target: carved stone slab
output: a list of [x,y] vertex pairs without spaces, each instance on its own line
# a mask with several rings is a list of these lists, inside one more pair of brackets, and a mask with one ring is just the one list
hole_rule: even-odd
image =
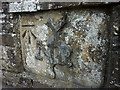
[[[83,86],[95,87],[99,87],[101,85],[103,78],[104,73],[102,73],[104,62],[106,59],[105,55],[107,54],[107,44],[108,42],[106,32],[107,32],[106,27],[106,20],[108,19],[107,15],[104,10],[99,11],[95,9],[87,9],[83,10],[79,9],[75,9],[75,10],[71,9],[70,11],[65,10],[49,11],[27,14],[23,14],[19,17],[21,17],[20,31],[22,47],[22,57],[24,61],[24,65],[25,69],[36,74],[47,78],[51,78],[52,80],[56,80],[56,79],[61,81],[63,80],[67,82],[76,83]],[[55,35],[52,28],[48,25],[45,23],[48,23],[49,19],[50,19],[52,25],[56,27],[61,23],[64,17],[63,13],[67,15],[67,22],[64,27],[60,29],[58,37],[60,37],[58,38],[55,44],[54,39]],[[69,60],[74,64],[70,67],[66,65],[65,65],[58,62],[63,60],[65,62]],[[69,46],[73,50],[69,51],[68,47]],[[49,61],[54,61],[58,63],[52,63]],[[35,57],[37,54],[38,58]],[[60,54],[62,53],[60,52],[64,53],[66,54]],[[48,82],[44,82],[42,83],[46,83]],[[36,42],[39,41],[40,43]],[[63,49],[60,48],[63,47]]]

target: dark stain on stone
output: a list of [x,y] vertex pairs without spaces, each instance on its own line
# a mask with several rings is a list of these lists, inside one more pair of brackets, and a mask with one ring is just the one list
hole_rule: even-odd
[[3,34],[2,37],[2,43],[5,47],[6,46],[14,47],[14,40],[12,36],[7,34]]

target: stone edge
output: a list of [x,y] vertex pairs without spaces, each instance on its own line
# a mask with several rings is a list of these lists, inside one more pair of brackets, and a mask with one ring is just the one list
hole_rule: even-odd
[[[114,0],[113,2],[109,0],[103,0],[105,1],[101,0],[99,1],[101,2],[97,2],[98,1],[97,0],[84,0],[86,1],[82,0],[79,0],[79,2],[48,2],[36,1],[32,0],[34,1],[27,1],[13,2],[9,2],[9,11],[10,13],[21,12],[34,12],[42,10],[45,10],[56,9],[68,7],[75,6],[90,5],[107,5],[112,3],[116,3],[120,2],[120,0]],[[95,2],[93,1],[97,1],[96,2]],[[56,0],[52,0],[54,1]]]

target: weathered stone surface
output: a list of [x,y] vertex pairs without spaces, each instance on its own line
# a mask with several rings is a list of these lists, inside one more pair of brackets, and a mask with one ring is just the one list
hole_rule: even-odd
[[12,36],[7,34],[3,34],[2,37],[2,41],[3,39],[2,43],[5,47],[6,46],[14,47],[14,40]]
[[107,67],[106,70],[107,68],[106,73],[106,80],[105,78],[106,85],[105,85],[106,87],[113,88],[118,87],[119,89],[120,81],[120,30],[119,26],[120,28],[119,22],[120,24],[120,13],[119,8],[120,10],[120,5],[116,6],[114,6],[111,11],[111,16],[109,25],[110,33],[110,37],[109,35],[110,39],[110,45],[109,54],[108,54],[109,56],[108,61],[106,67]]
[[37,5],[33,2],[29,1],[26,1],[22,2],[17,2],[9,4],[9,9],[10,7],[9,12],[24,12],[29,11],[29,12],[33,11],[31,12],[36,11],[37,11],[36,6]]
[[22,73],[20,74],[10,72],[4,71],[3,72],[3,78],[2,76],[3,79],[2,84],[3,82],[3,87],[1,88],[32,88],[33,86],[33,81],[29,78],[23,78]]
[[18,54],[15,53],[17,53],[15,49],[10,47],[4,46],[1,45],[0,48],[2,51],[1,50],[0,55],[3,57],[0,57],[0,58],[2,61],[2,69],[5,70],[16,72],[21,72],[22,69],[21,66],[22,68],[21,64],[22,66],[21,60],[17,59],[20,57],[18,56],[19,57],[14,56]]
[[0,60],[0,89],[2,89],[2,60]]
[[[71,6],[77,6],[81,4],[86,5],[96,5],[100,3],[90,3],[72,3],[74,4],[68,3],[38,3],[36,4],[32,2],[23,4],[22,3],[11,3],[19,6],[9,7],[14,10],[9,12],[29,12],[41,10],[47,10],[34,13],[18,13],[20,14],[14,13],[14,17],[8,13],[6,7],[8,7],[8,4],[4,6],[4,11],[5,15],[0,16],[4,18],[3,25],[3,31],[4,35],[8,34],[8,37],[11,37],[11,42],[7,43],[6,41],[0,45],[0,49],[2,49],[2,52],[0,52],[0,57],[3,61],[3,82],[15,87],[41,87],[42,85],[46,85],[43,87],[59,87],[59,88],[63,87],[67,88],[96,87],[100,87],[103,82],[105,74],[104,71],[104,67],[106,59],[108,59],[107,52],[109,48],[109,42],[108,44],[109,36],[109,32],[111,33],[110,42],[110,56],[108,62],[108,71],[106,77],[108,76],[107,84],[109,88],[119,84],[119,65],[120,67],[119,60],[119,41],[118,37],[119,33],[119,26],[118,21],[119,11],[116,11],[111,14],[113,19],[114,15],[116,16],[111,24],[108,24],[110,14],[107,13],[104,8],[82,8],[78,7],[67,10],[66,9],[52,10],[48,11],[48,9],[54,9],[66,7]],[[61,23],[65,17],[65,13],[67,16],[67,21],[65,24]],[[111,25],[112,31],[108,31],[109,29],[107,25]],[[54,30],[58,30],[57,34],[56,36]],[[41,59],[35,58],[37,54]],[[13,47],[10,46],[12,41],[13,41]],[[47,24],[50,19],[52,23]],[[69,61],[71,61],[71,65],[69,67]],[[23,64],[25,69],[23,73]],[[118,6],[116,10],[119,10]],[[116,36],[111,36],[114,34]],[[22,52],[20,51],[22,47]],[[110,67],[113,65],[115,67]],[[57,36],[57,40],[55,37]],[[64,27],[59,27],[62,26]]]
[[[4,83],[4,81],[6,85],[17,86],[17,85],[19,81],[20,75],[14,74],[16,73],[7,72],[3,72],[2,82]],[[4,87],[3,86],[3,88],[4,88]]]
[[[76,1],[76,0],[73,2],[72,0],[70,1],[71,0],[64,2],[66,1],[57,1],[57,2],[53,0],[51,1],[47,0],[49,1],[43,1],[39,0],[41,1],[37,0],[38,1],[31,0],[33,1],[26,1],[16,2],[18,1],[10,3],[9,6],[9,12],[13,12],[11,13],[18,12],[35,12],[41,10],[45,10],[56,9],[68,7],[75,6],[90,5],[96,6],[97,5],[102,5],[111,4],[111,1],[110,1],[106,0],[97,1],[95,0],[96,1],[92,0],[87,0],[83,1],[85,0],[82,0],[78,1],[80,0]],[[113,1],[112,2],[119,2],[120,0],[115,0]]]
[[[18,27],[19,23],[18,19],[20,18],[17,18],[17,20],[15,16],[13,20],[13,15],[8,13],[8,3],[3,2],[2,5],[3,13],[1,17],[3,18],[1,19],[5,22],[2,22],[2,31],[0,36],[2,36],[2,43],[0,45],[0,51],[1,49],[0,56],[0,60],[2,60],[2,67],[3,65],[2,69],[5,70],[13,72],[20,72],[24,69],[23,68],[21,57],[21,52],[19,36],[20,36],[19,33],[19,29],[18,31],[19,25]],[[14,24],[14,28],[13,26]]]
[[[49,17],[47,17],[48,13],[40,13],[35,15],[34,16],[34,17],[29,16],[32,18],[24,19],[27,17],[28,17],[27,14],[24,16],[22,16],[21,25],[22,23],[21,28],[21,38],[23,54],[24,55],[23,58],[25,64],[25,68],[26,66],[27,68],[32,70],[32,71],[37,73],[46,75],[50,77],[54,77],[54,73],[53,72],[50,68],[49,63],[48,65],[48,61],[46,57],[44,57],[44,61],[42,62],[38,60],[35,59],[35,55],[37,52],[36,41],[38,40],[43,41],[41,42],[45,45],[45,49],[47,49],[47,45],[46,44],[47,38],[49,38],[49,36],[47,36],[49,33],[50,37],[52,35],[52,31],[49,30],[48,32],[48,28],[47,25],[44,24],[46,23]],[[60,18],[61,17],[63,17],[59,14],[61,13],[56,13],[58,12],[54,13],[55,16],[55,14],[59,15],[55,17],[56,20]],[[24,21],[30,23],[27,25],[25,25],[24,26]],[[54,18],[54,17],[51,13],[50,17]],[[48,18],[46,19],[43,22],[43,18],[46,18]],[[31,19],[33,19],[34,21],[35,22],[31,22]],[[43,51],[42,53],[41,53],[43,57],[44,55]],[[29,24],[33,23],[33,25],[29,25]],[[49,13],[50,15],[50,12]],[[32,47],[34,48],[31,48]]]
[[[106,21],[108,17],[104,10],[100,11],[91,9],[86,9],[80,10],[82,9],[75,9],[77,10],[65,11],[67,10],[62,11],[58,10],[59,11],[49,11],[40,13],[40,12],[36,13],[26,14],[22,14],[21,17],[20,32],[21,36],[22,48],[22,52],[24,64],[25,69],[32,72],[42,76],[45,77],[51,78],[55,78],[59,80],[64,80],[67,82],[76,83],[82,86],[91,87],[98,87],[101,85],[103,78],[104,73],[102,73],[104,63],[107,50],[107,41]],[[66,45],[70,45],[73,50],[73,51],[70,57],[71,61],[74,65],[72,67],[68,67],[63,65],[55,64],[50,64],[49,57],[44,54],[50,50],[48,44],[50,42],[53,40],[53,33],[51,29],[46,24],[49,18],[50,18],[55,25],[59,25],[61,21],[64,17],[63,13],[67,13],[67,22],[60,32],[59,40],[63,41]],[[35,59],[35,56],[38,50],[36,43],[37,41],[41,41],[42,45],[41,48],[43,48],[41,51],[41,55],[43,58],[43,60],[39,60]],[[55,51],[56,53],[52,55],[56,57],[55,54],[58,53]],[[60,61],[60,59],[57,60]]]

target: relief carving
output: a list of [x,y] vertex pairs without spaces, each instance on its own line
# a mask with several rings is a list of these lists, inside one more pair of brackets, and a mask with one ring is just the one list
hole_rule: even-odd
[[60,25],[55,26],[52,22],[51,19],[48,19],[47,23],[46,24],[47,26],[51,28],[52,32],[54,33],[54,37],[53,40],[49,40],[47,43],[48,49],[46,49],[42,46],[42,42],[40,41],[38,41],[36,42],[37,46],[36,44],[38,51],[37,49],[37,54],[35,55],[35,59],[42,61],[43,61],[43,58],[40,54],[41,50],[43,52],[46,57],[48,57],[49,62],[52,68],[54,73],[56,72],[54,72],[54,68],[56,65],[60,65],[62,66],[67,65],[68,67],[72,67],[72,63],[70,59],[71,53],[72,53],[72,49],[71,46],[67,45],[61,40],[59,38],[59,34],[62,29],[66,23],[67,22],[66,18],[67,18],[65,15],[60,24]]
[[[105,61],[104,55],[106,55],[106,46],[105,41],[107,44],[107,38],[106,36],[103,38],[105,30],[106,24],[106,19],[103,19],[107,16],[103,12],[99,13],[100,12],[95,12],[80,10],[75,10],[71,11],[65,11],[67,14],[67,16],[62,14],[64,11],[48,11],[46,14],[46,10],[44,13],[39,12],[36,14],[29,15],[26,14],[22,16],[20,31],[22,47],[22,57],[24,62],[24,66],[26,71],[30,71],[41,77],[45,77],[45,79],[51,78],[49,79],[53,80],[64,81],[69,82],[76,83],[86,86],[84,85],[93,86],[98,86],[101,84],[102,78],[102,66],[104,59]],[[49,81],[51,82],[50,80],[46,81],[47,80],[43,80],[45,83]]]
[[[23,38],[27,36],[28,38],[28,42],[30,45],[31,42],[30,37],[32,36],[35,40],[37,38],[33,33],[32,31],[27,29],[27,30],[24,31],[22,35],[22,39]],[[21,27],[33,27],[33,25],[24,25]]]

